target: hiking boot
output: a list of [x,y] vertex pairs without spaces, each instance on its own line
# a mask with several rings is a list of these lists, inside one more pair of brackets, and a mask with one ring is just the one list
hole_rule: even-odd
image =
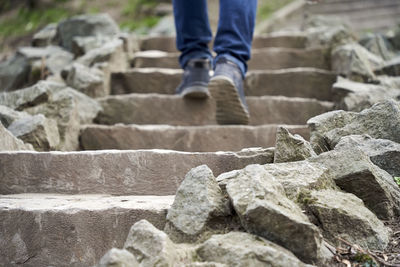
[[186,64],[181,84],[180,84],[176,90],[176,93],[186,98],[208,98],[210,95],[208,89],[208,85],[210,78],[209,73],[211,69],[211,63],[209,59],[192,59]]
[[211,79],[208,87],[212,96],[216,102],[216,119],[219,124],[249,124],[249,113],[244,94],[242,73],[236,64],[224,58],[220,58],[216,63],[214,75]]

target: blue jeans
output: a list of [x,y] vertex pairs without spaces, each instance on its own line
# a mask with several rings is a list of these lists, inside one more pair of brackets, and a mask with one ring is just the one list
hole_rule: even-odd
[[[241,70],[244,77],[247,70],[247,66],[246,62],[250,59],[252,42],[257,8],[257,0],[220,0],[220,10],[218,28],[214,43],[213,50],[217,53],[216,62],[221,56],[237,64]],[[180,65],[184,68],[189,60],[195,58],[208,58],[212,60],[212,56],[210,51],[208,45],[212,39],[212,32],[209,24],[207,6],[207,0],[173,0],[175,23],[177,38],[177,47],[181,52],[180,61]]]

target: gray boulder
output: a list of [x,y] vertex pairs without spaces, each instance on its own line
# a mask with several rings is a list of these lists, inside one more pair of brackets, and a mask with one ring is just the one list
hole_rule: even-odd
[[357,43],[348,44],[336,47],[332,52],[331,59],[332,57],[332,70],[338,74],[343,75],[351,80],[363,82],[372,81],[377,80],[373,70],[383,67],[383,60],[377,56],[373,54],[363,47]]
[[23,118],[26,117],[30,116],[28,113],[24,112],[19,112],[12,109],[8,107],[1,105],[0,106],[0,121],[3,125],[3,126],[7,128],[10,125],[15,121]]
[[354,244],[356,244],[366,249],[375,250],[384,250],[388,244],[389,240],[389,231],[379,219],[368,209],[364,205],[363,201],[352,194],[331,190],[324,190],[311,192],[309,202],[307,208],[316,219],[325,238],[333,244],[339,245],[340,241],[336,238],[340,237]]
[[214,262],[194,262],[192,263],[186,264],[185,267],[228,267],[228,265],[220,263]]
[[33,36],[32,42],[32,46],[35,47],[45,47],[50,45],[54,45],[56,44],[56,40],[57,24],[53,23],[49,24],[42,29]]
[[131,253],[126,250],[116,249],[117,248],[113,248],[107,252],[100,260],[96,267],[139,267],[139,264],[136,259]]
[[358,149],[362,151],[367,154],[371,161],[380,168],[384,170],[394,177],[400,177],[400,170],[399,166],[400,160],[400,144],[393,142],[389,140],[381,139],[374,139],[367,135],[352,135],[341,138],[339,143],[335,148],[335,150],[351,150]]
[[342,137],[350,135],[367,134],[374,138],[388,139],[395,142],[400,143],[400,103],[393,100],[388,100],[375,104],[371,108],[366,109],[359,113],[340,111],[332,111],[312,118],[307,122],[311,131],[311,136],[310,140],[313,147],[316,152],[326,151],[334,148]]
[[22,88],[28,84],[29,78],[31,70],[31,66],[28,60],[24,56],[16,54],[8,60],[0,63],[0,92],[6,92],[11,91]]
[[184,180],[179,187],[176,194],[174,202],[168,212],[167,217],[168,222],[172,224],[177,230],[189,236],[197,236],[206,230],[207,225],[212,219],[220,217],[229,216],[231,212],[228,199],[223,194],[211,170],[205,165],[201,165],[201,166],[194,168],[186,175]]
[[112,18],[107,14],[94,14],[90,15],[81,15],[70,18],[59,23],[57,29],[57,37],[61,46],[65,48],[70,51],[72,51],[72,43],[74,38],[80,36],[109,36],[111,37],[117,35],[119,32],[119,28]]
[[146,220],[141,220],[133,225],[128,235],[124,248],[134,255],[142,267],[165,266],[176,266],[175,264],[179,262],[183,265],[185,263],[191,263],[192,259],[195,254],[193,248],[175,245],[164,232],[159,230]]
[[0,123],[0,151],[8,151],[29,150],[34,150],[31,144],[26,144],[21,140],[17,138],[10,132]]
[[309,142],[305,140],[302,136],[298,135],[299,134],[292,135],[287,128],[279,127],[277,131],[276,140],[274,159],[274,163],[291,162],[304,160],[310,157],[317,155],[313,150]]
[[353,149],[345,149],[335,150],[320,154],[318,157],[308,159],[309,162],[319,163],[325,166],[329,171],[331,177],[340,188],[346,192],[353,194],[364,201],[365,205],[381,219],[387,220],[392,218],[396,215],[400,214],[400,189],[394,181],[392,176],[372,163],[366,154],[355,148]]
[[326,26],[312,27],[306,30],[307,40],[307,48],[315,48],[323,46],[325,47],[332,48],[349,43],[355,42],[355,37],[353,33],[346,27],[342,25],[333,26],[331,25]]
[[307,263],[316,262],[321,259],[321,249],[322,237],[317,227],[311,223],[296,204],[287,198],[283,187],[276,178],[264,170],[263,166],[257,165],[249,165],[234,179],[230,179],[226,187],[227,192],[234,208],[240,219],[242,226],[249,232],[268,239],[286,248],[291,251],[302,260]]
[[281,266],[308,266],[295,257],[290,251],[263,238],[246,233],[240,232],[232,232],[222,235],[215,235],[198,247],[197,252],[200,258],[205,261],[212,261],[224,264],[228,266],[246,267],[251,266],[272,266],[276,267]]
[[107,96],[109,92],[106,92],[103,80],[104,78],[103,72],[95,68],[90,68],[78,63],[74,63],[72,66],[70,71],[66,80],[66,84],[84,94],[94,98]]
[[81,56],[85,54],[91,50],[96,49],[101,47],[111,40],[112,37],[99,35],[100,36],[78,36],[73,38],[72,43],[72,53],[77,57]]
[[380,57],[385,60],[389,60],[395,56],[395,53],[393,52],[393,48],[390,43],[389,40],[387,40],[385,36],[381,34],[369,34],[363,38],[359,41],[359,43],[372,53]]
[[27,143],[32,144],[35,149],[41,151],[45,151],[52,150],[56,149],[60,142],[60,136],[58,131],[57,122],[51,119],[47,119],[44,115],[40,114],[33,116],[28,116],[18,120],[14,121],[7,129],[15,136]]
[[381,68],[376,71],[379,74],[385,74],[391,76],[400,76],[400,56],[398,56],[394,58],[384,63],[384,64]]
[[340,77],[339,76],[337,82],[333,85],[333,89],[335,104],[337,109],[341,109],[349,111],[359,112],[365,109],[370,107],[375,104],[382,101],[392,99],[400,99],[400,87],[396,88],[382,84],[377,85],[375,84],[369,84],[356,82]]

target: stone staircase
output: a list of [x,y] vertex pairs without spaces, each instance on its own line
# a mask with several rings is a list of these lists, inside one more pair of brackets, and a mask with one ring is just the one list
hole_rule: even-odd
[[[217,175],[254,163],[265,164],[273,161],[273,149],[242,149],[252,147],[274,147],[277,125],[285,125],[294,133],[298,133],[308,138],[309,134],[305,123],[311,117],[333,109],[331,88],[337,76],[330,70],[330,54],[323,49],[306,49],[306,36],[301,33],[275,33],[270,35],[255,37],[253,55],[246,81],[246,91],[251,117],[250,126],[217,125],[215,121],[215,107],[212,99],[204,101],[186,100],[174,95],[174,91],[181,79],[182,71],[178,69],[174,39],[169,37],[145,38],[141,43],[141,50],[131,62],[133,68],[127,71],[111,73],[111,95],[100,99],[103,110],[95,120],[96,124],[82,126],[80,140],[82,150],[91,150],[78,152],[0,152],[0,220],[2,224],[0,232],[0,261],[10,266],[93,266],[110,247],[121,247],[131,226],[140,219],[145,219],[162,229],[165,223],[166,211],[172,203],[175,192],[187,172],[198,165],[205,164]],[[215,151],[240,151],[236,152],[219,152]]]

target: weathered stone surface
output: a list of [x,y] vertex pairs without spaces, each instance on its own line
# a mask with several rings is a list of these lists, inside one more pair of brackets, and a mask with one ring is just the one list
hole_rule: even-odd
[[24,117],[30,116],[29,115],[28,113],[16,111],[6,106],[0,105],[0,121],[3,125],[3,126],[7,128],[10,125],[16,120],[22,119]]
[[103,81],[104,77],[103,72],[95,68],[89,68],[81,64],[75,63],[74,62],[66,80],[66,84],[71,87],[93,98],[106,96],[110,92],[107,92]]
[[228,267],[228,265],[214,262],[195,262],[187,264],[186,263],[185,267]]
[[247,233],[239,232],[231,232],[224,235],[215,235],[208,240],[197,249],[198,255],[204,260],[209,261],[213,261],[225,264],[228,266],[241,266],[239,267],[253,266],[308,266],[299,260],[289,251],[267,240]]
[[183,265],[192,261],[193,253],[190,249],[181,249],[173,243],[165,233],[159,230],[146,220],[141,220],[133,225],[130,231],[124,246],[124,248],[134,254],[142,267],[163,266],[176,266],[180,264]]
[[331,190],[324,190],[311,192],[309,203],[307,207],[313,216],[315,216],[325,238],[333,244],[339,245],[340,241],[336,238],[340,237],[352,243],[371,250],[384,250],[389,242],[389,231],[379,219],[368,209],[364,206],[363,201],[352,194]]
[[113,71],[118,72],[125,71],[128,67],[128,59],[125,53],[124,48],[124,44],[122,40],[116,38],[104,44],[104,45],[98,48],[91,50],[81,57],[76,60],[76,62],[91,67],[96,64],[105,62],[108,63],[108,68]]
[[44,151],[53,150],[58,146],[60,141],[60,137],[56,121],[51,119],[47,119],[44,115],[40,114],[33,116],[27,116],[18,120],[14,121],[7,129],[15,136],[27,143],[32,144],[35,149],[40,151]]
[[82,15],[73,17],[63,21],[58,24],[57,31],[57,36],[61,45],[66,49],[71,51],[72,47],[72,42],[74,37],[83,36],[113,36],[119,33],[119,27],[112,19],[108,14],[97,14],[95,15]]
[[306,30],[307,38],[307,47],[324,47],[333,48],[340,45],[353,42],[355,41],[355,37],[351,31],[346,27],[342,25],[332,26],[334,25],[326,25],[328,26],[311,27]]
[[90,50],[99,48],[106,44],[107,42],[111,41],[111,36],[106,36],[98,35],[96,36],[77,36],[72,39],[71,52],[77,57],[81,56],[85,54],[90,51]]
[[95,266],[98,267],[137,267],[140,265],[139,264],[134,256],[126,250],[122,250],[114,248],[110,250],[100,259],[100,262]]
[[384,74],[392,76],[400,76],[400,56],[398,56],[394,58],[393,59],[386,62],[385,63],[381,69],[377,71],[377,73],[382,74]]
[[393,49],[391,45],[387,39],[381,34],[373,34],[371,33],[366,36],[360,40],[360,44],[366,48],[369,51],[380,57],[385,60],[389,60],[395,56],[395,55],[392,51],[394,50]]
[[167,214],[167,220],[172,223],[175,228],[185,234],[192,236],[200,234],[205,228],[207,223],[213,218],[227,216],[231,214],[229,200],[223,195],[221,190],[217,183],[211,170],[206,165],[202,165],[191,170],[185,177],[185,178],[177,190],[174,202]]
[[[213,125],[217,124],[215,117],[215,102],[211,99],[198,101],[184,98],[174,95],[150,94],[129,94],[123,95],[110,96],[98,99],[103,109],[98,115],[94,122],[102,124],[112,125],[117,123],[130,124],[162,124],[188,126],[192,125]],[[246,101],[249,107],[250,117],[250,125],[257,125],[279,123],[293,125],[300,124],[304,124],[309,118],[331,110],[333,105],[331,102],[325,102],[312,99],[296,98],[292,98],[280,96],[264,96],[260,97],[247,97]],[[159,107],[154,110],[153,106]]]
[[336,108],[351,111],[359,112],[364,109],[369,108],[373,105],[377,103],[385,100],[394,99],[400,99],[400,88],[395,88],[382,84],[378,85],[355,82],[344,78],[338,77],[338,81],[333,85],[334,100],[336,103]]
[[[295,97],[314,98],[321,100],[332,100],[331,88],[336,79],[336,75],[332,72],[310,68],[295,68],[295,69],[260,71],[250,71],[247,76],[245,82],[245,92],[247,96],[254,96],[271,95]],[[112,74],[111,81],[111,94],[141,93],[175,94],[175,90],[181,81],[183,71],[179,70],[148,68],[143,69],[134,69],[124,72],[116,72]],[[317,88],[320,90],[313,89]]]
[[[253,49],[251,59],[248,63],[249,69],[254,70],[273,70],[289,68],[306,67],[310,67],[320,69],[330,69],[330,55],[327,50],[318,48],[314,49],[275,48],[264,48],[262,49]],[[134,67],[139,68],[168,68],[181,69],[178,59],[179,57],[179,53],[168,53],[161,51],[155,50],[153,51],[142,51],[135,54],[132,62]]]
[[381,139],[374,139],[367,135],[353,135],[349,136],[343,137],[335,148],[335,150],[340,150],[345,149],[349,150],[354,149],[359,149],[369,156],[370,160],[376,165],[387,172],[394,177],[400,177],[400,171],[399,167],[400,157],[400,144],[393,142],[389,140]]
[[0,220],[2,224],[0,231],[0,262],[11,267],[23,265],[28,267],[47,266],[71,266],[75,267],[95,265],[106,252],[113,247],[122,247],[131,226],[139,220],[146,219],[159,228],[164,228],[166,211],[172,203],[173,197],[132,196],[114,197],[102,195],[58,195],[25,194],[21,195],[0,195]]
[[296,161],[300,161],[317,155],[313,150],[309,142],[305,140],[302,136],[298,135],[293,135],[284,127],[279,127],[277,131],[275,150],[274,159],[274,163],[291,162]]
[[335,48],[332,52],[332,70],[352,80],[361,82],[372,81],[376,79],[374,72],[374,70],[380,68],[383,64],[383,60],[377,56],[373,54],[360,45],[356,43],[351,43]]
[[174,195],[188,170],[205,163],[216,175],[236,169],[240,169],[250,164],[264,164],[272,162],[273,157],[270,151],[263,151],[257,150],[253,152],[247,151],[244,155],[231,152],[205,153],[189,153],[170,151],[151,150],[153,151],[120,151],[74,152],[24,153],[0,153],[0,180],[0,194],[11,194],[27,192],[58,193],[75,194],[104,193],[116,195]]
[[47,46],[56,44],[56,42],[57,24],[54,23],[46,25],[43,29],[42,28],[39,32],[35,33],[32,39],[32,46],[35,47],[45,47]]
[[[275,143],[277,125],[247,126],[216,126],[212,125],[204,126],[179,126],[157,125],[122,125],[118,124],[113,126],[87,125],[82,128],[81,133],[81,145],[84,150],[115,149],[169,149],[183,151],[211,152],[214,151],[236,151],[250,147],[272,147]],[[287,126],[292,132],[300,134],[308,139],[308,129],[303,126],[290,125],[292,126]]]
[[400,189],[394,181],[392,176],[372,163],[366,154],[357,149],[351,149],[347,150],[334,150],[321,154],[317,157],[308,159],[308,161],[320,163],[329,169],[329,175],[341,189],[349,193],[352,193],[364,201],[365,205],[381,219],[391,219],[395,215],[400,213]]
[[375,104],[371,108],[366,109],[359,113],[340,111],[332,111],[312,118],[307,122],[311,131],[311,144],[316,152],[326,151],[334,148],[341,138],[348,135],[367,134],[374,138],[378,138],[391,140],[400,144],[400,103],[393,100],[388,100]]
[[309,263],[318,261],[320,257],[322,237],[317,227],[310,223],[308,219],[297,205],[286,197],[284,189],[281,183],[273,176],[264,170],[263,166],[257,165],[249,165],[235,179],[231,179],[226,186],[227,192],[234,208],[239,217],[244,228],[250,232],[266,238],[288,249],[304,261]]
[[5,92],[14,90],[22,88],[28,83],[31,70],[31,67],[28,60],[24,57],[22,55],[16,54],[8,60],[4,62],[0,63],[0,92]]
[[10,132],[4,127],[2,123],[0,123],[0,151],[5,151],[26,150],[33,150],[33,149],[32,145],[28,144],[24,144],[23,140],[18,139]]

